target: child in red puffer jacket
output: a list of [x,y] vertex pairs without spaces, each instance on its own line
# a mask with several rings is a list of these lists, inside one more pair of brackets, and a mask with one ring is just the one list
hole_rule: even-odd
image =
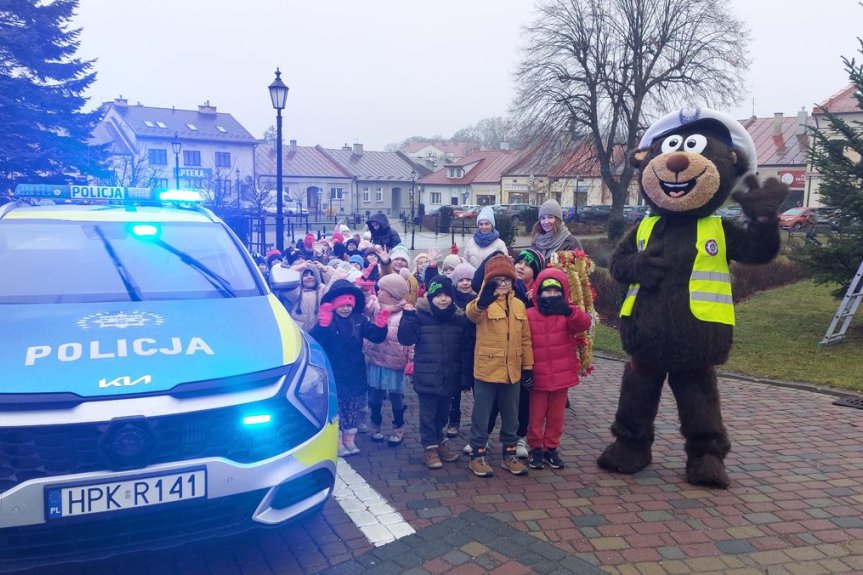
[[534,356],[533,385],[530,391],[530,406],[527,439],[530,448],[528,466],[534,469],[542,469],[545,463],[556,470],[566,466],[557,451],[562,433],[568,389],[578,384],[580,363],[577,350],[574,346],[575,336],[589,329],[592,321],[589,315],[569,302],[570,290],[566,275],[558,269],[547,268],[538,275],[534,284],[533,297],[534,306],[527,310]]

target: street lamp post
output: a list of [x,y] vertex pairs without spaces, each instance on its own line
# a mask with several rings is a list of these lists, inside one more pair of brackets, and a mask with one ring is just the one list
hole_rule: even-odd
[[274,81],[268,87],[273,107],[277,112],[276,135],[277,144],[276,155],[276,189],[277,193],[276,202],[276,249],[282,252],[284,245],[283,195],[282,168],[282,111],[285,107],[289,89],[280,78],[280,71],[278,67],[276,68]]
[[177,132],[175,132],[173,141],[171,143],[172,149],[175,156],[175,181],[176,189],[180,189],[179,157],[182,145],[181,141],[178,138]]
[[410,175],[411,179],[410,199],[411,203],[411,250],[414,250],[415,234],[415,184],[417,173],[413,168]]

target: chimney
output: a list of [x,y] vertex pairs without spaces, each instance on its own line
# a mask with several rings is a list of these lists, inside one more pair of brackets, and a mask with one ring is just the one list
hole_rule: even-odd
[[353,146],[353,155],[360,156],[364,155],[363,154],[363,144],[359,143],[354,143]]
[[348,143],[346,143],[342,146],[342,150],[345,151],[351,151],[352,148],[351,147]]
[[500,150],[509,150],[510,148],[509,142],[505,140],[502,140],[500,143]]
[[119,97],[114,99],[114,104],[118,106],[127,106],[128,104],[128,100],[124,98],[123,98],[121,94]]
[[289,153],[291,154],[295,154],[297,150],[297,140],[292,138],[289,142]]
[[781,112],[774,113],[772,136],[777,137],[781,137],[783,133],[783,113]]
[[808,114],[805,108],[804,108],[797,113],[797,126],[796,135],[799,137],[804,137],[808,135]]
[[198,105],[198,113],[208,115],[216,115],[217,111],[216,107],[211,105],[209,99],[202,105]]

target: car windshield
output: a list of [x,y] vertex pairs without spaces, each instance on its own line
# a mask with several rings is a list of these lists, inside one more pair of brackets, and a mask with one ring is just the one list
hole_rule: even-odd
[[[188,222],[139,223],[36,220],[18,221],[6,220],[0,230],[0,304],[31,303],[56,303],[217,298],[262,295],[262,291],[252,269],[230,236],[219,225]],[[144,226],[144,234],[136,234],[137,226]]]
[[786,211],[783,215],[790,215],[792,216],[801,215],[805,212],[803,208],[794,208]]

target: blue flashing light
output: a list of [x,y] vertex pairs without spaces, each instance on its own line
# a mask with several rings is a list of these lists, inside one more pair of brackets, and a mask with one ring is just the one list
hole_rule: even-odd
[[155,237],[159,235],[160,231],[159,226],[152,224],[134,224],[131,228],[132,234],[139,237]]
[[242,421],[244,425],[258,425],[270,423],[273,417],[269,414],[258,414],[244,417]]
[[159,196],[160,200],[164,201],[185,202],[189,202],[198,203],[202,202],[202,197],[197,191],[189,190],[167,190],[160,193]]

